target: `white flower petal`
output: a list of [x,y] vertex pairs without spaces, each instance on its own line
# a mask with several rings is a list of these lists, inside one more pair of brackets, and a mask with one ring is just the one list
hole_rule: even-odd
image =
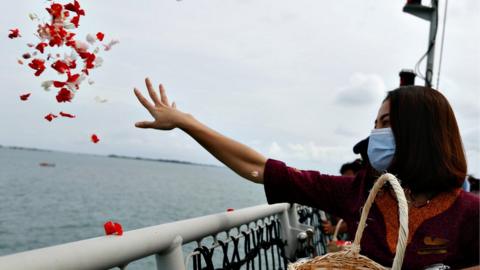
[[42,82],[41,86],[43,87],[45,91],[49,91],[51,86],[53,85],[53,81],[51,79],[50,81],[46,81]]
[[92,45],[96,42],[96,37],[91,34],[88,34],[86,37],[87,42]]

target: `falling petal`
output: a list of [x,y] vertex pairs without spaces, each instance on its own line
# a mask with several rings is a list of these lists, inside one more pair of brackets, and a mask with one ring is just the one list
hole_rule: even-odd
[[32,13],[30,13],[29,16],[30,20],[34,21],[38,21],[39,19],[37,15],[38,14]]
[[44,71],[46,67],[45,66],[45,61],[43,59],[39,59],[35,58],[37,59],[33,59],[31,63],[29,63],[29,67],[30,67],[36,71],[34,75],[36,76],[40,76],[40,74]]
[[108,100],[99,96],[96,96],[95,99],[96,102],[101,103],[106,103]]
[[24,94],[20,96],[20,100],[24,101],[28,100],[28,99],[31,94],[32,93],[26,93],[28,94]]
[[87,42],[92,45],[96,42],[97,38],[96,40],[96,37],[91,34],[88,34],[86,37]]
[[91,141],[96,144],[100,141],[100,140],[96,134],[92,134],[91,137]]
[[105,35],[103,34],[105,33],[99,32],[96,34],[96,36],[99,41],[103,41]]
[[64,29],[70,29],[68,30],[73,29],[74,29],[76,28],[74,24],[72,23],[65,22],[63,26]]
[[12,39],[16,38],[21,37],[19,30],[19,29],[16,28],[14,29],[9,30],[10,32],[8,36],[11,40]]
[[44,89],[45,91],[49,91],[51,86],[54,84],[54,81],[44,81],[41,85]]
[[44,52],[44,48],[49,44],[42,42],[38,44],[35,48],[43,54]]
[[104,44],[105,50],[106,51],[112,50],[110,49],[115,45],[119,43],[119,41],[117,40],[113,40],[111,41],[107,44]]
[[102,66],[103,62],[103,58],[101,57],[96,57],[94,62],[94,66],[98,68],[98,67]]
[[50,122],[55,118],[59,117],[51,113],[50,113],[43,118]]
[[62,102],[71,102],[71,101],[73,97],[73,93],[69,90],[66,88],[62,88],[58,93],[56,97],[57,102],[61,103]]
[[63,112],[58,113],[60,114],[60,116],[68,118],[73,118],[77,117],[75,115]]

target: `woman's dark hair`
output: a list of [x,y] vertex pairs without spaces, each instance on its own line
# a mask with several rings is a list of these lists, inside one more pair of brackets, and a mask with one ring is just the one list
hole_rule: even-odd
[[432,192],[436,193],[450,190],[457,187],[461,187],[466,176],[467,166],[463,147],[458,127],[453,111],[446,98],[438,91],[430,88],[418,86],[404,86],[389,92],[385,100],[390,100],[390,120],[392,131],[395,137],[396,149],[389,171],[397,175],[404,185],[411,189],[415,193]]

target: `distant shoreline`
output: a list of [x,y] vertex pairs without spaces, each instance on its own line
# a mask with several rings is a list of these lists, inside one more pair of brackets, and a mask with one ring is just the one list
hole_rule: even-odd
[[2,148],[16,150],[34,151],[41,152],[62,152],[74,154],[78,154],[96,156],[100,156],[109,158],[124,159],[134,160],[147,161],[178,164],[183,165],[205,166],[206,167],[216,167],[221,168],[222,166],[215,165],[211,164],[206,164],[187,161],[170,159],[155,158],[137,157],[113,154],[105,155],[94,154],[82,153],[71,152],[36,148],[30,147],[12,146],[8,146],[0,145],[0,149]]

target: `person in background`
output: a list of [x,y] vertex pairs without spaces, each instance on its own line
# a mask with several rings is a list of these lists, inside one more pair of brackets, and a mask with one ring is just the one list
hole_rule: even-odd
[[[297,203],[314,207],[344,218],[348,224],[349,234],[354,235],[363,205],[375,180],[384,172],[390,172],[399,178],[409,204],[409,233],[403,265],[403,269],[423,269],[439,263],[458,269],[479,265],[479,227],[480,197],[460,189],[468,171],[459,129],[453,111],[445,97],[434,89],[418,86],[406,86],[390,91],[380,106],[373,129],[370,133],[367,152],[371,168],[365,168],[354,177],[326,175],[314,170],[299,170],[279,161],[266,158],[251,148],[227,137],[206,126],[192,116],[177,109],[174,103],[170,103],[162,85],[159,86],[159,95],[147,78],[146,85],[151,101],[144,97],[138,89],[134,90],[136,97],[152,116],[154,120],[137,122],[135,127],[165,130],[181,129],[194,139],[221,162],[245,179],[264,185],[267,200],[270,204],[284,202]],[[369,220],[361,242],[361,253],[384,266],[392,266],[399,229],[397,201],[388,185],[377,196],[369,215]]]
[[469,184],[469,192],[473,193],[477,195],[479,195],[480,193],[480,179],[476,178],[472,175],[468,175],[467,178],[467,180]]
[[463,190],[467,192],[470,192],[471,190],[470,183],[468,179],[469,178],[468,174],[464,181],[462,187]]
[[361,159],[357,159],[352,162],[346,163],[341,166],[340,170],[340,174],[343,176],[355,176],[362,168],[363,167]]

